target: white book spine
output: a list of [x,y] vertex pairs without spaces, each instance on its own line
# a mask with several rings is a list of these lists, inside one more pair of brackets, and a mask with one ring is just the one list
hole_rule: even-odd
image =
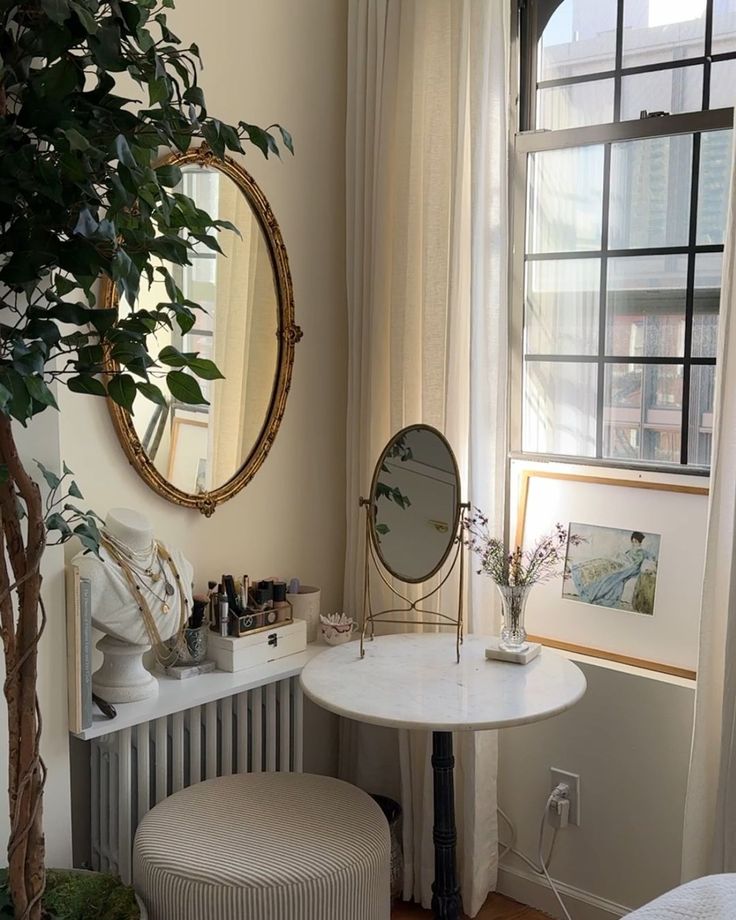
[[81,723],[83,729],[92,726],[92,652],[91,648],[92,634],[91,599],[91,581],[83,576],[80,580],[79,602],[80,606],[80,620],[79,631],[81,682]]

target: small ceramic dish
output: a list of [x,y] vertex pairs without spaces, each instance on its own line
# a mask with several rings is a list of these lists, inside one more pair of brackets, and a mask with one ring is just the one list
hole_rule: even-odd
[[354,620],[343,613],[326,616],[320,616],[320,627],[323,640],[328,644],[333,646],[342,644],[349,641],[355,628]]

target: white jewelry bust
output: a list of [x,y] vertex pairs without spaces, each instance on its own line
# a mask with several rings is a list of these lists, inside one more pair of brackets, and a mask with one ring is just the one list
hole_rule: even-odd
[[[96,646],[103,652],[104,662],[92,678],[93,693],[110,702],[130,702],[154,696],[158,691],[158,680],[143,666],[143,656],[152,646],[138,599],[134,594],[121,566],[110,550],[102,544],[99,558],[91,553],[77,555],[72,562],[79,570],[81,576],[89,579],[91,586],[92,623],[106,635]],[[147,606],[162,640],[170,639],[180,629],[182,593],[187,602],[185,613],[191,610],[193,568],[178,550],[163,546],[170,556],[181,581],[176,580],[173,570],[159,560],[152,524],[145,516],[131,509],[117,508],[110,510],[105,520],[104,533],[110,539],[128,566]]]

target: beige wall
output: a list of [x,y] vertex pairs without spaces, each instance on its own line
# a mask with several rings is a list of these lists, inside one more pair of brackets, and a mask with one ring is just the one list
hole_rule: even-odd
[[[575,920],[595,920],[606,915],[605,904],[593,909],[585,898],[635,907],[679,884],[685,794],[690,750],[694,696],[694,683],[600,662],[582,664],[589,685],[585,697],[570,712],[537,725],[503,731],[500,741],[499,802],[517,827],[521,851],[535,857],[539,822],[550,787],[550,767],[557,767],[581,776],[582,824],[560,832],[551,871],[552,876],[581,893],[582,901],[573,905]],[[511,509],[518,508],[519,471],[523,468],[596,476],[607,475],[620,480],[641,479],[681,485],[707,485],[707,481],[684,476],[606,470],[560,464],[537,464],[518,461],[512,464]],[[530,629],[580,644],[596,645],[588,635],[569,636],[545,630],[543,623],[553,622],[567,602],[562,599],[558,580],[546,588],[535,588],[530,599]],[[670,637],[669,647],[640,655],[672,662],[666,655],[687,645],[696,656],[697,611],[678,619],[659,603],[654,615],[673,626],[684,621],[686,632]],[[558,916],[560,907],[535,883],[501,872],[502,889]],[[585,519],[597,523],[611,508],[587,507]],[[633,517],[648,510],[640,500],[635,509],[624,510]],[[515,870],[528,871],[511,856],[504,862]],[[693,578],[690,568],[678,573],[684,580]],[[602,495],[616,494],[617,486],[607,486]],[[675,493],[653,493],[677,500]],[[638,654],[636,647],[628,647],[628,655]],[[594,608],[579,604],[582,610],[596,612]],[[516,522],[512,511],[512,534]],[[620,490],[621,502],[628,500]],[[561,513],[565,525],[570,520]]]
[[[206,67],[201,78],[211,113],[228,121],[242,120],[266,125],[279,120],[293,133],[297,156],[265,161],[255,148],[244,162],[267,196],[279,222],[288,252],[295,290],[296,318],[305,334],[297,348],[292,387],[281,429],[266,463],[243,492],[219,508],[209,520],[195,512],[180,509],[155,495],[130,468],[117,442],[104,401],[62,393],[61,398],[61,455],[74,471],[87,504],[103,515],[114,505],[142,510],[153,522],[160,537],[182,547],[195,566],[198,586],[224,572],[292,576],[323,587],[323,608],[334,611],[341,604],[345,529],[345,381],[346,377],[344,156],[346,5],[342,0],[243,0],[239,2],[179,0],[170,20],[173,30],[184,40],[198,43]],[[307,706],[305,768],[332,772],[336,763],[336,726],[331,716]],[[68,774],[66,746],[49,764],[52,776]],[[48,840],[68,840],[68,813],[64,822],[47,826]]]
[[[48,621],[39,652],[38,692],[43,720],[41,754],[48,768],[44,814],[48,864],[61,867],[71,865],[71,821],[66,688],[64,560],[62,548],[48,548],[42,561],[43,591]],[[31,422],[27,429],[16,429],[16,436],[19,452],[28,470],[34,470],[36,459],[52,470],[59,468],[59,416],[51,410]],[[0,708],[0,789],[7,790],[7,713],[3,697]],[[9,833],[7,794],[0,796],[0,845],[3,849]],[[0,655],[0,680],[4,680],[4,668]],[[0,858],[3,865],[4,853]]]
[[[549,791],[549,770],[553,766],[581,776],[582,821],[580,827],[570,827],[560,832],[551,871],[553,877],[582,892],[629,907],[636,907],[679,884],[683,813],[689,757],[694,695],[693,688],[592,664],[583,664],[588,686],[584,699],[567,713],[539,724],[502,731],[500,740],[499,802],[517,826],[519,849],[535,856],[540,817]],[[516,894],[527,893],[530,904],[539,892],[535,884],[505,889]],[[557,915],[559,910],[549,897],[536,903]],[[571,912],[580,920],[587,918],[583,903]],[[500,885],[519,884],[502,873]],[[504,863],[524,869],[513,856]]]
[[239,118],[265,124],[278,119],[290,128],[295,138],[296,157],[265,161],[257,151],[249,153],[245,163],[267,195],[279,220],[289,255],[294,283],[297,320],[305,334],[297,349],[292,388],[281,429],[266,463],[247,488],[208,519],[158,498],[132,471],[119,447],[103,401],[64,393],[62,399],[62,451],[89,503],[102,515],[112,506],[126,506],[146,512],[162,538],[180,545],[195,564],[198,586],[224,572],[279,573],[322,585],[327,609],[339,604],[342,591],[344,521],[345,327],[344,204],[345,12],[342,0],[313,0],[296,4],[287,0],[203,4],[194,0],[180,0],[170,20],[181,38],[198,42],[206,66],[201,78],[211,113],[233,122]]

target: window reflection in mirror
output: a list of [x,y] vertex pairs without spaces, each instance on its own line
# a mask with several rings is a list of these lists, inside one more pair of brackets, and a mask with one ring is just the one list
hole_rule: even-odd
[[427,426],[414,426],[401,432],[391,440],[376,470],[371,498],[373,510],[373,540],[382,562],[390,572],[404,581],[417,582],[428,579],[447,557],[456,537],[459,502],[459,485],[457,464],[447,441],[435,430]]
[[[217,235],[222,254],[199,244],[188,266],[167,265],[185,298],[201,304],[194,326],[184,334],[177,325],[156,334],[155,353],[169,344],[183,352],[194,352],[215,362],[225,379],[199,382],[209,405],[193,406],[176,401],[166,390],[166,406],[158,406],[138,394],[133,407],[133,424],[143,448],[161,475],[183,492],[199,494],[214,490],[229,480],[242,468],[258,440],[274,394],[279,358],[279,314],[278,297],[268,243],[258,219],[243,191],[226,175],[212,167],[183,166],[180,190],[215,219],[231,221],[240,233],[224,230]],[[169,301],[162,281],[156,280],[147,290],[142,288],[138,309],[154,309],[159,302]],[[120,307],[122,313],[130,307],[123,300]]]

